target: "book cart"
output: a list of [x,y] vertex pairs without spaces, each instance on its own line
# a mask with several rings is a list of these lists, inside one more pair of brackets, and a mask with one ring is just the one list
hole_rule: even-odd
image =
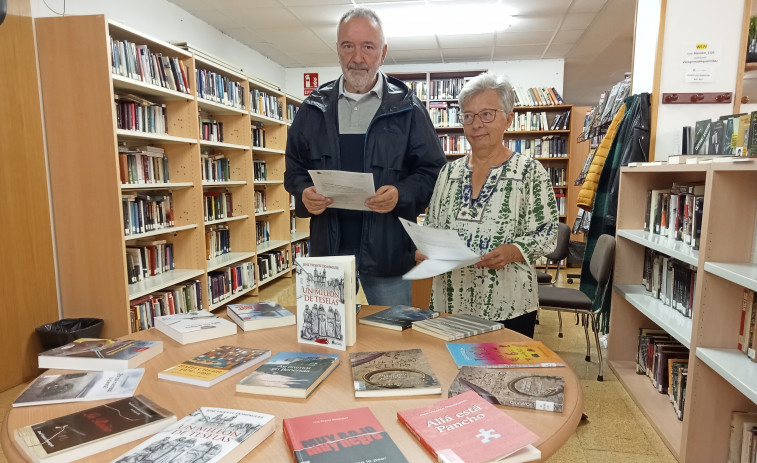
[[[757,161],[747,159],[737,162],[684,165],[629,167],[621,168],[614,282],[608,344],[608,363],[630,395],[679,461],[727,461],[731,416],[732,411],[757,412],[757,366],[737,348],[744,287],[757,291],[757,266],[753,259],[757,202]],[[651,189],[669,188],[674,183],[705,183],[704,207],[700,249],[695,251],[680,242],[644,231],[645,201],[638,201]],[[683,421],[678,420],[668,396],[657,392],[646,376],[635,373],[639,329],[660,327],[690,350],[688,380]],[[693,318],[689,319],[646,292],[641,285],[645,248],[649,248],[696,267]]]

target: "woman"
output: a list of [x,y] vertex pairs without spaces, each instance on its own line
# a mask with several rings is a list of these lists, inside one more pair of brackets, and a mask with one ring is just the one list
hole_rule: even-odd
[[[459,102],[462,110],[460,116],[465,135],[471,147],[471,154],[444,165],[437,180],[425,222],[427,226],[456,230],[471,249],[482,255],[481,261],[474,265],[434,277],[431,302],[432,309],[449,313],[466,313],[501,322],[508,328],[533,338],[538,302],[537,284],[533,263],[539,257],[552,251],[556,244],[558,216],[552,184],[547,173],[540,163],[503,145],[503,135],[513,120],[513,89],[502,77],[486,73],[471,79],[460,92]],[[416,251],[416,261],[423,261],[426,257]]]

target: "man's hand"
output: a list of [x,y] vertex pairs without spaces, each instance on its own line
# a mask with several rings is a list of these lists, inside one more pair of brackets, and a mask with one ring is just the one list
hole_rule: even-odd
[[484,267],[497,270],[503,268],[509,263],[525,261],[523,256],[518,247],[511,244],[504,244],[497,247],[489,253],[483,255],[480,261],[475,264],[475,267],[479,268]]
[[367,200],[366,200],[365,205],[374,212],[381,213],[387,213],[392,211],[395,207],[398,201],[398,191],[396,187],[392,185],[384,185],[377,190],[375,195]]
[[311,186],[303,190],[302,197],[303,204],[312,215],[318,215],[324,212],[329,205],[333,203],[332,199],[317,193],[315,187]]
[[416,249],[414,258],[415,258],[416,265],[421,263],[423,261],[428,259],[427,257],[418,250],[417,251]]

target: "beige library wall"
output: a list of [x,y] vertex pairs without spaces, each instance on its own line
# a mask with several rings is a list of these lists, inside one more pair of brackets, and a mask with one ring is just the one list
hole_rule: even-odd
[[40,347],[34,331],[35,327],[58,319],[58,309],[49,203],[33,29],[29,0],[9,0],[7,17],[0,27],[0,102],[0,136],[3,165],[0,169],[0,194],[3,198],[2,214],[0,214],[0,261],[4,262],[0,283],[0,362],[5,366],[0,377],[0,391],[6,390],[32,378],[38,374],[36,357]]

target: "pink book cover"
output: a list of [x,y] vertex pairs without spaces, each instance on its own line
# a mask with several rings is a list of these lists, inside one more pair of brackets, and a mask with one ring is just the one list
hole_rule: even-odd
[[468,391],[459,395],[439,401],[427,406],[398,412],[398,418],[439,461],[474,463],[481,463],[500,459],[514,453],[538,440],[538,436],[492,404],[488,402],[473,391]]

